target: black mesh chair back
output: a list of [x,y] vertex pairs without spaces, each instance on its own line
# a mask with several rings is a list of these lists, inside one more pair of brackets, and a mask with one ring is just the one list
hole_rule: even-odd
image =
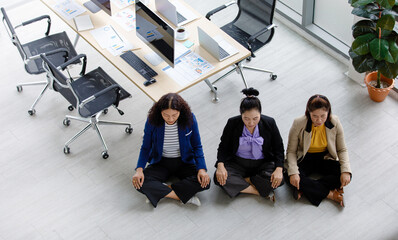
[[[86,55],[81,54],[71,59],[65,63],[57,67],[46,54],[40,54],[44,63],[44,67],[49,77],[53,78],[54,88],[72,104],[78,111],[80,117],[74,116],[66,116],[63,124],[68,127],[71,119],[87,123],[86,127],[73,136],[64,146],[64,153],[69,155],[70,151],[69,145],[73,142],[86,131],[90,129],[96,130],[101,141],[104,149],[102,153],[103,158],[108,158],[108,149],[103,138],[98,126],[102,124],[111,125],[122,125],[126,126],[126,133],[131,134],[133,130],[130,123],[99,120],[100,114],[107,112],[108,108],[113,105],[121,115],[125,114],[118,108],[119,101],[132,96],[118,84],[106,73],[99,67],[86,74],[86,69],[87,59]],[[78,61],[82,61],[82,69],[80,73],[80,77],[76,79],[66,77],[63,72],[70,64],[74,64]]]
[[242,45],[247,48],[253,52],[255,52],[262,47],[268,43],[272,38],[274,34],[275,29],[273,28],[257,37],[253,43],[251,43],[251,50],[248,46],[248,41],[251,35],[257,33],[263,29],[267,26],[272,25],[276,1],[277,0],[238,0],[238,4],[239,10],[237,17],[230,23],[220,28],[227,33],[236,40]]
[[[42,53],[42,58],[48,68],[48,70],[54,78],[54,89],[67,99],[79,112],[82,117],[90,117],[95,115],[99,112],[113,105],[117,107],[120,100],[130,97],[130,94],[118,85],[103,69],[99,67],[86,74],[83,72],[85,71],[86,59],[85,55],[79,55],[65,64],[66,65],[70,62],[76,63],[78,57],[83,58],[83,70],[80,77],[74,80],[65,76],[54,64],[48,56]],[[95,95],[98,95],[92,100],[82,105],[83,101]],[[100,92],[106,90],[108,91],[102,93]],[[65,65],[61,65],[62,68]]]
[[[43,15],[21,23],[14,28],[4,8],[0,8],[3,16],[2,20],[6,30],[12,42],[16,47],[23,61],[26,72],[33,75],[44,73],[43,64],[40,54],[45,53],[54,53],[48,56],[53,64],[58,66],[66,62],[70,58],[74,58],[77,54],[73,46],[66,33],[62,32],[50,35],[51,19],[48,15]],[[31,24],[43,20],[47,20],[47,28],[44,32],[44,36],[29,42],[22,43],[16,33],[16,28],[27,26]],[[52,83],[51,83],[47,77],[45,81],[33,82],[26,82],[17,84],[17,91],[22,92],[24,86],[45,85],[31,107],[28,111],[29,115],[34,115],[36,111],[35,106]],[[68,109],[73,110],[73,106],[69,106]],[[62,48],[66,51],[56,51]]]
[[[61,48],[66,48],[69,53],[69,57],[73,57],[77,55],[75,50],[66,33],[65,32],[49,35],[49,27],[48,27],[44,37],[27,43],[21,43],[11,22],[4,8],[1,9],[3,16],[3,22],[10,37],[12,42],[17,48],[21,56],[24,61],[24,65],[26,70],[29,74],[40,74],[44,72],[42,65],[42,61],[39,55],[43,53],[49,52]],[[51,61],[55,63],[58,66],[65,62],[64,54],[61,53],[51,55]],[[35,21],[38,21],[42,19],[48,19],[50,25],[50,18],[48,15],[44,15],[36,19],[32,19]],[[32,21],[22,23],[22,27],[31,23]],[[37,58],[30,59],[35,56]]]
[[[250,61],[252,57],[255,57],[255,52],[270,42],[273,38],[276,26],[273,24],[273,20],[276,2],[276,0],[238,0],[237,3],[239,10],[235,19],[231,22],[221,27],[221,29],[244,47],[248,49],[252,54],[245,60]],[[229,71],[211,83],[207,80],[204,80],[210,88],[214,95],[213,101],[218,101],[217,90],[214,84],[232,73],[236,70],[240,75],[247,89],[248,85],[243,73],[242,69],[249,69],[266,73],[269,73],[272,80],[276,80],[277,76],[273,71],[261,68],[243,65],[241,60],[240,62],[234,64],[234,68]],[[206,18],[210,20],[210,17],[214,14],[236,3],[233,1],[229,3],[216,8],[206,14]]]

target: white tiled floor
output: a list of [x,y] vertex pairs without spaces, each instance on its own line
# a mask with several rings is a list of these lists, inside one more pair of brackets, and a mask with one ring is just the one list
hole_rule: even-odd
[[[318,207],[311,206],[306,200],[294,201],[289,188],[284,186],[276,191],[277,202],[273,204],[258,197],[243,195],[231,200],[214,184],[209,191],[198,194],[202,202],[202,207],[185,206],[171,200],[162,200],[156,209],[145,203],[145,198],[131,187],[132,172],[137,161],[146,114],[153,102],[86,43],[80,41],[77,50],[88,55],[89,70],[99,65],[132,94],[134,98],[121,102],[121,109],[126,112],[123,117],[111,110],[106,118],[132,122],[134,129],[133,135],[128,136],[118,127],[104,126],[102,130],[109,147],[110,159],[101,159],[101,146],[94,132],[89,132],[71,146],[71,155],[65,156],[62,151],[64,142],[83,126],[75,122],[66,129],[62,124],[63,116],[68,113],[66,102],[55,92],[48,92],[38,104],[36,117],[28,116],[27,111],[39,91],[37,87],[26,87],[22,93],[17,93],[15,86],[17,82],[40,80],[45,76],[30,76],[24,70],[16,49],[10,42],[2,26],[0,29],[0,66],[2,77],[0,84],[2,109],[0,139],[0,239],[226,239],[398,239],[398,233],[398,131],[398,105],[396,96],[390,96],[382,103],[374,103],[368,97],[366,90],[346,77],[346,66],[328,55],[277,21],[278,27],[273,41],[258,53],[249,65],[274,69],[278,75],[277,81],[270,81],[267,74],[245,71],[245,75],[250,85],[260,90],[260,98],[263,104],[263,113],[275,117],[286,146],[288,132],[294,118],[303,114],[306,101],[312,94],[321,93],[329,97],[332,103],[334,113],[339,116],[344,127],[353,171],[353,181],[345,190],[346,208],[342,209],[332,202],[326,200]],[[221,100],[217,105],[211,102],[212,95],[205,83],[201,83],[183,92],[182,96],[188,101],[197,116],[209,172],[212,176],[220,136],[227,119],[237,114],[243,86],[239,75],[234,74],[217,83]],[[53,22],[52,32],[66,30],[73,40],[74,34],[39,1],[35,0],[8,11],[14,23],[41,14],[51,14]],[[202,14],[227,1],[200,1],[188,0]],[[236,10],[232,8],[229,12],[213,17],[217,23],[229,21]],[[33,25],[32,35],[41,33],[41,25]]]

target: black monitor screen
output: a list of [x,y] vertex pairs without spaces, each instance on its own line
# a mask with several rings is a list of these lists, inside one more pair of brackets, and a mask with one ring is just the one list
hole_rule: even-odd
[[172,67],[174,67],[174,29],[154,13],[150,9],[140,2],[137,1],[135,5],[136,15],[136,32],[137,36],[155,52],[160,56]]
[[107,13],[107,14],[111,15],[111,4],[110,0],[91,0],[91,2],[92,2]]

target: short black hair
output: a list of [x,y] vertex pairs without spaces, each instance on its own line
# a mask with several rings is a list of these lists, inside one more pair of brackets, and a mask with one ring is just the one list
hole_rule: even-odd
[[259,95],[259,91],[251,87],[252,88],[248,88],[244,89],[241,91],[246,97],[242,99],[240,106],[240,113],[242,114],[247,111],[249,111],[253,109],[257,109],[261,114],[262,107],[261,109],[261,103],[259,99],[256,97]]

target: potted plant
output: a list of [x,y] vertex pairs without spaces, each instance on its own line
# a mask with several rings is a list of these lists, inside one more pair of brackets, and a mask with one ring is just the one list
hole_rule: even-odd
[[357,22],[352,26],[352,30],[354,39],[350,48],[349,53],[355,70],[360,73],[367,72],[365,80],[369,93],[371,99],[378,102],[383,101],[390,91],[394,84],[394,80],[398,74],[398,27],[395,23],[395,19],[398,15],[398,4],[393,0],[348,0],[353,9],[351,13],[364,19]]

